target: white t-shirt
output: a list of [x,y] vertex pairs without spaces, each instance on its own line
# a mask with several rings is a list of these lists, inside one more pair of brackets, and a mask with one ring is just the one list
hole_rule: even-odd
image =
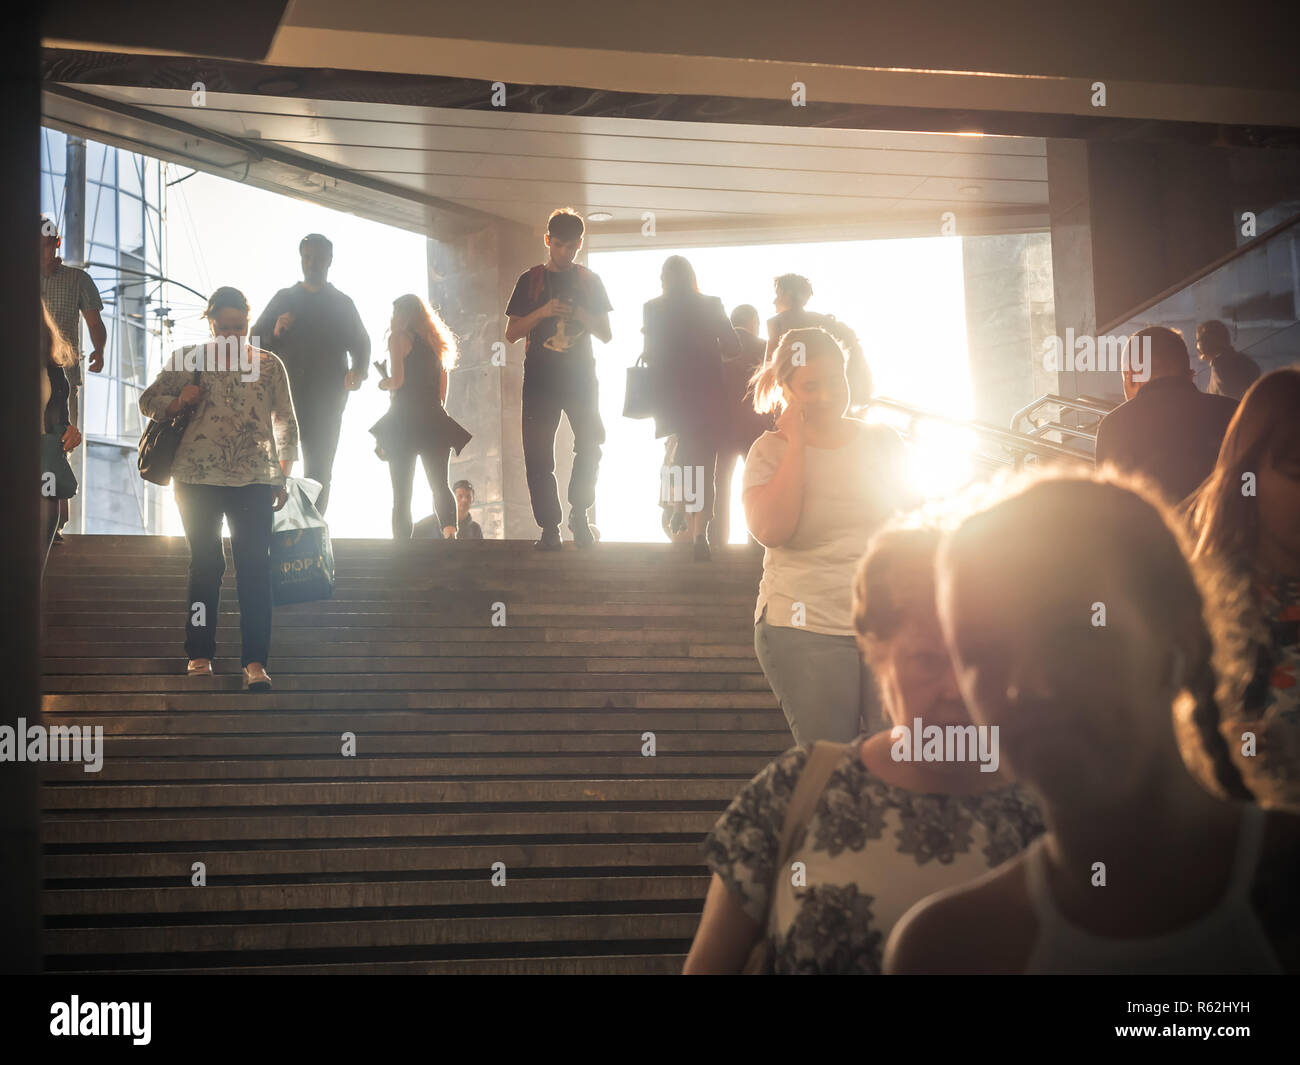
[[[769,625],[801,628],[824,635],[852,636],[851,603],[853,574],[870,538],[901,505],[904,450],[901,438],[891,426],[853,422],[856,431],[847,444],[833,450],[805,446],[805,480],[801,511],[792,536],[782,548],[766,548],[754,622],[767,610],[766,620]],[[769,431],[756,440],[745,462],[743,490],[770,482],[788,447],[787,440]]]

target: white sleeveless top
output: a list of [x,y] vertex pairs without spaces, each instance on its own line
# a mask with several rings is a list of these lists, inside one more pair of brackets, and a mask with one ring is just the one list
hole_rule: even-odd
[[1250,898],[1264,830],[1265,811],[1256,805],[1244,807],[1229,884],[1220,904],[1193,923],[1168,934],[1147,938],[1110,938],[1088,932],[1068,922],[1053,903],[1046,879],[1046,860],[1042,837],[1027,848],[1025,864],[1028,892],[1038,923],[1038,937],[1023,972],[1033,974],[1061,973],[1116,974],[1212,974],[1283,973],[1283,969],[1255,915]]

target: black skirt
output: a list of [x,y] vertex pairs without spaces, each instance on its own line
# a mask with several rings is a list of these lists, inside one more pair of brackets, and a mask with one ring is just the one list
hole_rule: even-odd
[[376,437],[377,449],[384,457],[405,450],[416,452],[447,447],[458,455],[472,438],[472,434],[449,415],[441,405],[431,405],[417,414],[405,406],[394,403],[388,412],[371,427],[370,432]]

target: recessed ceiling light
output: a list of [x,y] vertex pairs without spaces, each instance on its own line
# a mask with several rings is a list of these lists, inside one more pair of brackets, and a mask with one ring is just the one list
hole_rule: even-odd
[[610,212],[602,211],[598,211],[588,214],[587,219],[593,222],[604,222],[612,220],[613,216]]
[[982,191],[982,186],[976,185],[965,185],[958,188],[959,193],[968,194],[978,193]]

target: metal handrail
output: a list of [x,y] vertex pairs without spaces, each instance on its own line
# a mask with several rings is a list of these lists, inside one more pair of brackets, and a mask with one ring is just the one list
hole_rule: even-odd
[[1115,404],[1108,405],[1103,401],[1094,400],[1081,397],[1064,397],[1056,394],[1048,393],[1038,397],[1015,412],[1010,420],[1010,429],[1014,432],[1021,432],[1019,426],[1022,419],[1028,419],[1043,406],[1052,405],[1082,413],[1093,414],[1103,417],[1114,409]]
[[1038,459],[1064,459],[1089,464],[1094,462],[1092,455],[1063,445],[1032,438],[1022,433],[1004,430],[984,422],[962,419],[927,410],[884,397],[873,397],[867,405],[886,408],[906,415],[912,423],[923,420],[938,422],[973,432],[993,443],[1016,452],[1021,459],[1028,454]]
[[1037,439],[1047,432],[1058,432],[1081,438],[1090,441],[1095,445],[1096,437],[1096,430],[1069,426],[1053,421],[1036,424],[1026,435]]

